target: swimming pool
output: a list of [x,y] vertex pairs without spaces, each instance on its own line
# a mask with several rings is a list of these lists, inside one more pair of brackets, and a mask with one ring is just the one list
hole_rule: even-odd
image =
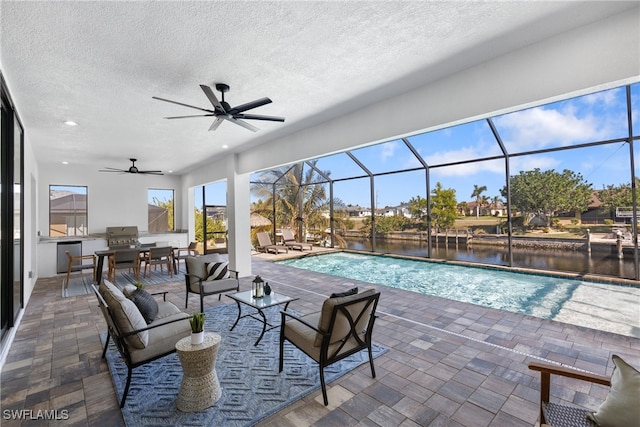
[[640,302],[640,288],[583,281],[574,279],[514,272],[488,268],[465,266],[392,257],[344,252],[326,254],[280,261],[277,263],[289,266],[416,292],[552,320],[558,320],[576,324],[572,319],[577,316],[592,317],[588,326],[603,330],[610,330],[598,324],[599,319],[621,324],[620,330],[610,331],[635,336],[640,327],[637,310]]

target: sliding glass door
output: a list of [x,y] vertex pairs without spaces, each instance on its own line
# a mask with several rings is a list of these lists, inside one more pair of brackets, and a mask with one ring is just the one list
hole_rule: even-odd
[[[4,338],[5,334],[13,325],[24,303],[23,288],[24,249],[23,244],[24,228],[23,211],[23,129],[11,105],[9,96],[4,80],[0,80],[0,89],[1,112],[0,116],[1,139],[0,160],[0,339]],[[0,349],[3,344],[0,340]]]

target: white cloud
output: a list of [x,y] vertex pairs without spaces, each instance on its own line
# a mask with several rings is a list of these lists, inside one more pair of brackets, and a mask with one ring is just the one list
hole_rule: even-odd
[[579,99],[588,105],[603,105],[610,106],[615,105],[618,101],[617,97],[619,94],[615,91],[619,90],[624,91],[623,89],[618,89],[614,90],[608,90],[595,93],[584,96]]
[[519,152],[545,148],[551,146],[566,146],[581,142],[598,140],[601,134],[601,130],[594,116],[589,115],[582,117],[577,117],[575,110],[572,105],[568,105],[566,109],[562,111],[543,107],[535,108],[510,114],[496,119],[496,125],[505,142],[507,149],[511,152]]
[[501,159],[497,160],[486,161],[467,163],[458,165],[432,169],[442,176],[456,176],[469,177],[484,172],[489,172],[504,176],[505,172],[505,164],[504,160]]
[[513,176],[519,174],[520,171],[528,171],[537,168],[542,170],[555,169],[561,162],[556,158],[548,156],[542,156],[537,156],[513,157],[510,162],[510,174]]
[[393,157],[399,143],[398,141],[390,141],[392,142],[387,142],[383,144],[381,144],[380,149],[380,160],[384,163],[388,159]]

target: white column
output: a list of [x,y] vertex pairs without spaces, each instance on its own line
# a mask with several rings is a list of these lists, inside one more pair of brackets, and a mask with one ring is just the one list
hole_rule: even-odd
[[[195,205],[195,193],[193,187],[186,187],[185,189],[183,185],[183,191],[186,196],[187,203],[186,214],[187,215],[182,217],[186,218],[186,222],[188,231],[187,241],[187,245],[191,242],[195,241],[195,230],[196,226],[195,221],[195,216],[194,214],[196,206]],[[202,209],[202,206],[198,206],[197,208]],[[183,223],[185,223],[183,218]]]
[[237,155],[233,155],[227,163],[227,206],[228,228],[228,246],[230,268],[239,272],[241,278],[252,275],[251,264],[250,216],[250,174],[241,174],[237,173]]

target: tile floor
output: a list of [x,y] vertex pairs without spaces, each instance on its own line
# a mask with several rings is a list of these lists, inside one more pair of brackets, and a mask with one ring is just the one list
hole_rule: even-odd
[[[264,426],[534,426],[538,417],[538,377],[526,367],[529,360],[549,360],[600,374],[611,374],[611,354],[618,354],[635,366],[640,366],[640,339],[634,338],[378,286],[382,293],[374,334],[375,341],[388,347],[389,351],[375,360],[377,377],[373,379],[366,364],[329,384],[329,406],[325,407],[319,390],[260,423]],[[2,371],[1,382],[2,426],[35,425],[124,426],[106,362],[102,359],[98,333],[107,330],[93,295],[61,298],[61,281],[60,277],[38,280]],[[295,269],[265,261],[270,256],[255,256],[253,262],[253,274],[261,274],[277,291],[300,297],[290,308],[304,313],[317,310],[326,295],[345,289],[345,279]],[[552,393],[556,398],[596,409],[606,395],[606,388],[559,380],[553,384]],[[169,300],[184,308],[183,282],[160,285],[154,289],[170,291]],[[62,420],[55,422],[31,419],[40,410],[57,410]],[[205,301],[210,305],[233,302],[209,296]],[[197,309],[197,297],[190,296],[188,313]],[[11,410],[23,410],[21,419],[10,419]],[[241,280],[241,290],[250,288],[250,277]],[[362,288],[373,285],[350,280]]]

